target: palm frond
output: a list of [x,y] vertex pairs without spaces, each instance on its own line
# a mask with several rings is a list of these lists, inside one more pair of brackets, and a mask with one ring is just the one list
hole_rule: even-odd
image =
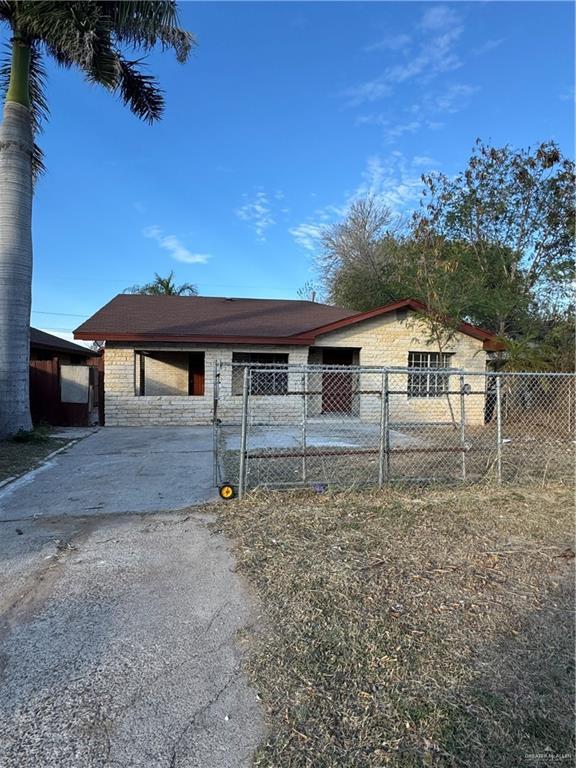
[[141,50],[148,51],[158,45],[165,49],[170,48],[174,50],[177,60],[182,63],[187,59],[196,42],[192,35],[178,26],[178,17],[176,3],[171,0],[133,0],[132,2],[103,0],[99,3],[105,13],[110,15],[115,38],[120,44],[126,44]]
[[47,75],[42,56],[37,46],[33,45],[31,49],[29,77],[29,85],[33,131],[35,135],[42,132],[44,124],[49,119],[49,108],[46,96]]
[[18,24],[24,30],[27,37],[41,41],[58,63],[65,66],[76,65],[84,71],[90,81],[98,83],[110,88],[115,86],[117,76],[116,59],[112,44],[112,29],[110,15],[102,14],[96,2],[49,2],[39,0],[35,2],[23,2],[18,5]]
[[184,283],[177,286],[176,291],[176,296],[198,296],[198,289],[194,284],[190,283]]
[[0,19],[7,21],[10,21],[13,15],[14,7],[14,3],[7,0],[0,0]]
[[184,296],[195,296],[199,294],[196,286],[190,283],[185,283],[177,285],[174,280],[174,271],[172,270],[165,278],[157,273],[154,274],[154,280],[146,284],[140,285],[134,285],[124,290],[124,293],[143,295]]
[[161,116],[164,105],[163,93],[152,76],[142,71],[142,59],[129,59],[123,51],[127,48],[147,52],[157,45],[173,49],[179,61],[185,61],[194,43],[193,36],[178,27],[176,3],[172,0],[69,0],[62,2],[43,0],[19,0],[6,5],[15,15],[14,24],[18,26],[19,33],[35,47],[39,46],[60,65],[67,68],[77,66],[89,80],[119,94],[126,105],[140,118],[152,122]]
[[60,66],[67,69],[72,67],[74,64],[74,62],[67,53],[67,52],[59,48],[53,46],[49,44],[45,44],[44,47],[49,56]]
[[46,171],[46,166],[44,160],[44,152],[37,142],[34,141],[32,155],[32,166],[33,182],[35,183]]
[[123,101],[135,115],[149,122],[159,119],[164,109],[164,101],[163,92],[158,86],[154,77],[141,71],[136,66],[142,62],[125,60],[118,52],[117,55],[118,79],[116,89],[119,93]]
[[[46,72],[40,51],[36,45],[31,45],[29,80],[30,111],[32,124],[32,129],[34,140],[43,131],[43,127],[49,116],[49,109],[46,97]],[[7,44],[4,48],[0,61],[0,97],[3,102],[9,86],[11,67],[11,48]],[[33,150],[32,165],[35,179],[39,177],[45,170],[42,150],[35,141]]]

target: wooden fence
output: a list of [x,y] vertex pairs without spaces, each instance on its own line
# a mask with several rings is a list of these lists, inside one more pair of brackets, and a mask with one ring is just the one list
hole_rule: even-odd
[[46,422],[53,425],[66,426],[87,426],[94,422],[96,411],[98,424],[104,424],[104,378],[103,361],[101,357],[92,358],[85,363],[89,369],[89,392],[85,403],[62,402],[61,395],[61,364],[59,358],[55,357],[48,360],[30,360],[30,401],[32,416],[34,423]]

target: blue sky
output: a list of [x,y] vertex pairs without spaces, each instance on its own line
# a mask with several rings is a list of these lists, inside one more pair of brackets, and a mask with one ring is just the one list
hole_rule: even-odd
[[34,215],[35,268],[32,324],[64,335],[125,287],[174,270],[178,281],[194,281],[202,294],[295,298],[297,289],[314,277],[313,262],[321,227],[341,216],[352,199],[370,191],[399,211],[408,211],[418,203],[421,173],[436,169],[452,175],[465,165],[475,138],[522,147],[553,138],[569,156],[573,154],[574,104],[574,10],[571,3],[547,2],[201,3],[181,3],[181,24],[197,35],[198,47],[188,64],[179,66],[170,54],[150,56],[149,65],[166,91],[167,106],[164,121],[151,127],[138,121],[112,96],[83,82],[78,75],[49,66],[50,121],[41,139],[49,169],[37,188]]

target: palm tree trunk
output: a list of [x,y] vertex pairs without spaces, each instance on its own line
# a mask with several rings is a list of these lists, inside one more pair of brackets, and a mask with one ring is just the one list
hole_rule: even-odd
[[28,96],[29,48],[14,39],[11,82],[4,108],[3,121],[0,127],[0,438],[12,435],[21,430],[29,430],[32,426],[29,401],[29,332],[31,303],[32,253],[31,219],[32,211],[32,163],[33,141]]

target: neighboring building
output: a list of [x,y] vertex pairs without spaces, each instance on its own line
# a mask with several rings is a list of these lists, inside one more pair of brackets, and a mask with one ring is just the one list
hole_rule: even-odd
[[60,426],[86,426],[92,423],[102,423],[103,407],[102,354],[34,328],[30,328],[30,406],[34,424],[43,422]]
[[[439,419],[446,410],[446,398],[442,394],[449,376],[426,374],[426,368],[454,368],[485,372],[487,351],[497,347],[494,335],[467,323],[461,323],[452,341],[439,353],[427,341],[426,330],[417,313],[425,312],[425,306],[413,300],[404,300],[368,312],[352,314],[344,308],[305,301],[157,296],[119,295],[74,331],[75,338],[105,341],[105,404],[107,425],[178,425],[209,424],[213,416],[214,378],[217,363],[306,364],[413,368],[415,372],[408,382],[412,418],[438,411]],[[263,414],[276,418],[288,418],[291,406],[289,393],[295,390],[297,373],[288,369],[288,373],[259,376],[259,400]],[[219,384],[220,416],[233,419],[239,415],[242,389],[242,368],[223,367]],[[337,397],[317,397],[317,414],[338,412],[370,418],[362,403],[344,388]],[[469,419],[481,422],[481,410]]]
[[50,360],[57,356],[62,363],[73,364],[82,364],[87,360],[98,356],[101,354],[86,347],[66,340],[35,328],[30,327],[30,360]]

